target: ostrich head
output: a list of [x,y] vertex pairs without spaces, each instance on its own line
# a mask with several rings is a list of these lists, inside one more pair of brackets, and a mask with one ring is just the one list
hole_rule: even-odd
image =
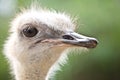
[[48,72],[51,67],[58,59],[61,56],[62,52],[68,48],[73,47],[81,47],[92,48],[96,47],[97,43],[97,40],[94,38],[87,37],[74,32],[75,28],[74,20],[70,18],[70,16],[63,14],[65,13],[60,13],[53,11],[46,10],[42,9],[38,9],[32,8],[33,9],[24,10],[19,14],[17,16],[12,22],[11,28],[10,32],[11,31],[10,35],[7,41],[6,42],[4,50],[6,55],[10,62],[13,73],[15,76],[16,80],[45,80],[45,76],[46,77]]

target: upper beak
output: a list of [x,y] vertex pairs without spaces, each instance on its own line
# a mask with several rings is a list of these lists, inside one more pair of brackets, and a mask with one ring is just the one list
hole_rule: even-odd
[[62,36],[62,42],[68,44],[76,46],[84,47],[89,48],[95,48],[96,47],[98,43],[97,39],[90,37],[84,36],[80,34],[74,32],[70,32],[68,33],[67,33],[63,35]]

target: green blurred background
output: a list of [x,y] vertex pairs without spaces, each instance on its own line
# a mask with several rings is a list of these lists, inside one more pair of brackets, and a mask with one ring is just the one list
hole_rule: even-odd
[[[56,9],[54,10],[60,11],[64,11],[71,14],[73,16],[77,16],[78,18],[78,25],[79,27],[77,31],[80,33],[87,35],[92,36],[98,39],[99,41],[99,45],[94,49],[90,49],[89,52],[85,52],[81,54],[73,54],[69,55],[69,60],[67,65],[62,66],[62,71],[58,71],[54,79],[57,80],[120,80],[120,41],[120,0],[40,0],[40,4],[46,7]],[[7,61],[3,55],[2,51],[4,42],[8,34],[9,24],[9,23],[13,18],[14,17],[16,12],[19,12],[19,8],[26,6],[27,6],[32,2],[29,0],[0,0],[0,80],[12,80],[12,78],[10,74],[9,73],[9,67]],[[73,53],[77,53],[79,52],[75,52]]]

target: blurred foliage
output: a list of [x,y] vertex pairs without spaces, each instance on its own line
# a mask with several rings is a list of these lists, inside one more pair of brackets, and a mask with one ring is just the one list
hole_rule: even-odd
[[[85,52],[80,54],[76,54],[80,52],[73,52],[74,54],[69,55],[69,59],[67,64],[63,66],[62,67],[62,71],[58,71],[55,77],[55,80],[120,80],[120,51],[119,49],[120,45],[119,40],[120,42],[120,35],[119,37],[120,31],[120,1],[118,0],[40,0],[41,3],[40,4],[46,7],[56,9],[54,10],[60,11],[64,11],[68,13],[72,14],[72,16],[77,16],[78,18],[78,25],[79,27],[77,31],[83,34],[84,34],[96,37],[99,41],[99,45],[94,49],[89,50],[89,52]],[[11,19],[12,16],[8,18],[2,17],[0,15],[0,79],[3,80],[10,80],[11,76],[10,78],[9,72],[8,65],[6,60],[2,53],[3,45],[5,39],[6,39],[9,23],[12,18]],[[26,6],[31,3],[31,1],[27,0],[18,0],[18,5],[16,9],[17,12],[19,8],[20,7]]]

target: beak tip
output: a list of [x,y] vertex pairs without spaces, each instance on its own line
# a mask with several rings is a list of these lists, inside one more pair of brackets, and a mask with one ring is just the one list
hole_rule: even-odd
[[89,41],[91,45],[90,44],[88,48],[94,48],[98,45],[99,41],[97,39],[93,38],[89,39]]

